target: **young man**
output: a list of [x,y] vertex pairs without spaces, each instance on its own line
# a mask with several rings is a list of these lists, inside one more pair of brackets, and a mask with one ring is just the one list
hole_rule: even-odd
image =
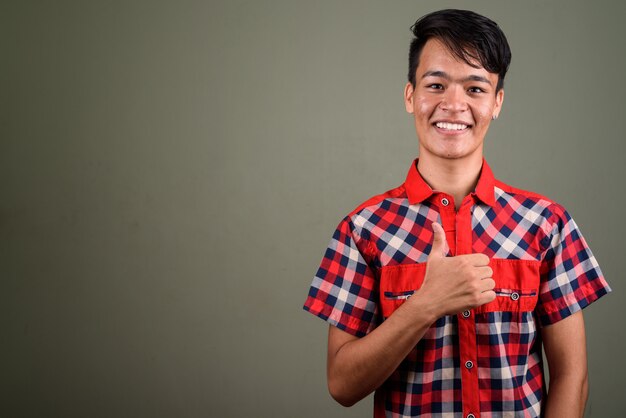
[[[582,417],[587,395],[587,377],[584,324],[581,309],[610,291],[597,263],[573,220],[562,206],[538,194],[516,189],[496,180],[483,157],[483,142],[491,121],[499,117],[504,97],[503,82],[511,57],[506,37],[494,22],[470,11],[444,10],[426,15],[415,23],[409,58],[409,78],[404,95],[406,110],[413,115],[419,143],[419,158],[412,164],[404,184],[360,205],[338,225],[312,284],[304,309],[329,322],[327,371],[329,391],[340,404],[350,406],[375,391],[374,416],[517,417]],[[546,390],[542,361],[542,345],[547,355],[551,386]]]

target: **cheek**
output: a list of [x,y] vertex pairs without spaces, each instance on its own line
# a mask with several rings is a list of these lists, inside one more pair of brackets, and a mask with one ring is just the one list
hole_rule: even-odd
[[433,101],[425,98],[417,98],[415,102],[415,107],[414,111],[416,116],[420,116],[422,118],[429,118],[432,113],[436,105]]
[[492,118],[493,112],[493,106],[489,105],[479,106],[474,108],[474,112],[473,116],[477,125],[482,125],[489,124]]

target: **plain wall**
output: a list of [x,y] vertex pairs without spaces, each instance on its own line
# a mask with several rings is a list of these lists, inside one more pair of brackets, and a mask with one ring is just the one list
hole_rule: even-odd
[[505,182],[549,196],[564,205],[578,222],[614,291],[586,310],[591,391],[587,418],[625,417],[623,378],[626,374],[622,268],[626,230],[620,218],[624,208],[626,60],[622,43],[626,38],[625,7],[621,1],[287,1],[139,1],[6,1],[0,9],[0,417],[370,417],[371,397],[346,410],[328,396],[325,379],[326,324],[301,310],[307,291],[333,230],[342,217],[367,198],[401,184],[418,147],[411,116],[405,113],[402,98],[411,25],[423,14],[444,7],[470,8],[496,20],[507,34],[514,54],[506,81],[504,109],[486,138],[486,157],[497,176]]

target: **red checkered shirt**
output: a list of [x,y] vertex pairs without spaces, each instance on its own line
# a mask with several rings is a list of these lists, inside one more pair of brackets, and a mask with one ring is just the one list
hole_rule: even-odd
[[341,221],[334,234],[311,286],[304,308],[348,333],[362,337],[391,315],[423,282],[427,258],[433,241],[432,222],[442,223],[452,255],[482,253],[490,256],[497,296],[494,301],[471,310],[440,318],[433,324],[396,370],[375,393],[374,417],[432,416],[443,417],[539,417],[545,389],[539,328],[557,322],[582,309],[611,290],[576,224],[563,207],[543,196],[511,187],[495,179],[485,161],[475,191],[465,198],[457,212],[451,195],[432,190],[421,177],[414,162],[403,185],[367,201]]

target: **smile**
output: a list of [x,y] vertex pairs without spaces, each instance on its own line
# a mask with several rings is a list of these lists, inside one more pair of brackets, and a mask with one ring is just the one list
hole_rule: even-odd
[[441,129],[459,131],[467,129],[469,125],[457,123],[439,122],[435,123],[436,127]]

